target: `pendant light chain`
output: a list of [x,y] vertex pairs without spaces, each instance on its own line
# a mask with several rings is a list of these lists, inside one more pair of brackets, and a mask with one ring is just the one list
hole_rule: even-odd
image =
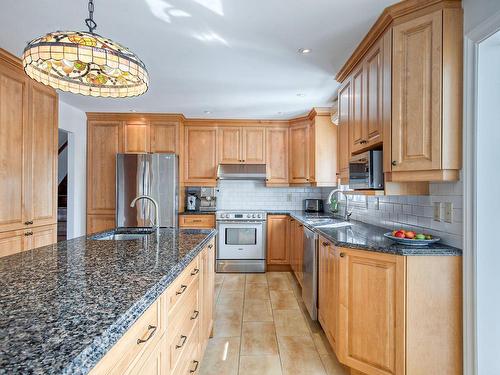
[[89,16],[85,21],[86,24],[89,29],[90,34],[94,34],[94,29],[96,29],[97,25],[97,24],[93,19],[94,8],[94,4],[93,0],[89,0],[88,6]]

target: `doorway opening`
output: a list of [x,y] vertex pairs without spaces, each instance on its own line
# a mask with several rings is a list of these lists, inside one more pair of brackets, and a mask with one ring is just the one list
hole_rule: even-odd
[[57,241],[65,241],[68,237],[68,182],[68,172],[69,138],[69,132],[59,129],[58,132],[58,190],[57,203],[58,201],[57,210]]

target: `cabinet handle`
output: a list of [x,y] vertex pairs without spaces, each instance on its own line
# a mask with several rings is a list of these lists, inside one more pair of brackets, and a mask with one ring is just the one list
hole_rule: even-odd
[[193,360],[193,364],[196,366],[194,368],[190,370],[190,373],[195,373],[197,370],[199,365],[199,361]]
[[198,309],[197,311],[196,309],[193,314],[190,319],[190,320],[194,320],[198,317],[199,313]]
[[209,247],[207,248],[212,249],[213,247],[213,245],[211,244],[207,246]]
[[345,257],[345,253],[341,252],[340,255],[340,257],[343,257],[341,258]]
[[24,234],[25,236],[29,236],[33,235],[33,232],[25,232]]
[[202,222],[202,220],[200,219],[193,219],[192,222],[195,223]]
[[180,294],[184,293],[187,288],[187,285],[181,285],[181,287],[179,291],[176,291],[176,295],[180,295]]
[[392,166],[396,166],[397,165],[397,161],[394,160],[391,162]]
[[151,337],[155,334],[157,327],[158,326],[148,325],[148,331],[150,331],[150,333],[147,338],[143,340],[144,339],[138,339],[137,342],[138,345],[142,343],[144,343],[151,339]]
[[197,268],[196,268],[191,272],[191,276],[193,276],[199,273],[199,269]]
[[186,342],[187,340],[187,336],[183,335],[180,336],[179,344],[176,345],[175,348],[178,349],[182,348]]
[[326,247],[326,246],[330,246],[330,243],[326,242],[322,242],[322,245]]
[[33,220],[28,220],[30,221],[25,221],[24,224],[27,225],[32,225],[33,224]]
[[303,227],[303,225],[301,224],[299,224],[299,227]]

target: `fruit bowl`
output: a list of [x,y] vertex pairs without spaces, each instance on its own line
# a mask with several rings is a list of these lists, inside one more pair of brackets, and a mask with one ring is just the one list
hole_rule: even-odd
[[400,244],[414,246],[424,246],[435,243],[441,240],[437,237],[433,237],[432,239],[423,239],[409,238],[405,238],[397,237],[392,235],[392,231],[384,234],[384,236]]

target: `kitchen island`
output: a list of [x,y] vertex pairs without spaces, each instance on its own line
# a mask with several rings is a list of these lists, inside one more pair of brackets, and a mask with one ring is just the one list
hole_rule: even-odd
[[[0,259],[0,373],[69,374],[85,374],[91,370],[149,308],[165,293],[169,286],[185,273],[185,269],[208,247],[213,251],[213,240],[216,230],[184,230],[160,229],[158,238],[155,233],[141,239],[121,241],[96,239],[108,233],[74,239],[20,253]],[[213,271],[213,261],[205,271],[209,277]]]

